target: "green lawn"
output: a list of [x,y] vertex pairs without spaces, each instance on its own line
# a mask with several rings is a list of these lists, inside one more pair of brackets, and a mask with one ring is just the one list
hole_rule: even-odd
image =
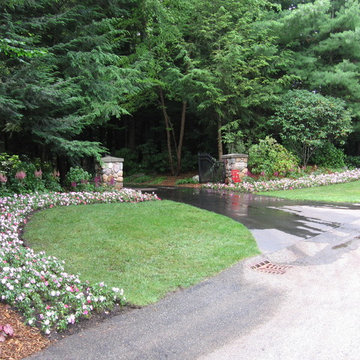
[[292,190],[281,191],[277,191],[261,192],[257,194],[261,195],[279,197],[288,199],[297,200],[308,200],[330,202],[339,202],[360,203],[360,181],[348,182],[350,183],[337,184],[326,186],[321,186],[309,188]]
[[242,259],[259,253],[257,246],[250,232],[241,224],[229,218],[187,205],[168,201],[153,201],[140,203],[101,204],[82,206],[59,207],[36,213],[26,226],[24,237],[30,246],[37,251],[45,250],[48,255],[53,255],[66,261],[66,271],[73,273],[80,273],[80,278],[92,282],[105,282],[110,285],[123,288],[128,301],[134,304],[142,305],[157,301],[167,293],[181,287],[187,287],[215,274]]

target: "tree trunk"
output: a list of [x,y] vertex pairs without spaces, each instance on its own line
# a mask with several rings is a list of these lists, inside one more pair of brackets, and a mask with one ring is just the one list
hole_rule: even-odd
[[220,116],[218,114],[217,125],[217,136],[218,154],[218,158],[220,162],[223,154],[222,134],[221,131],[222,124]]
[[181,170],[181,158],[183,141],[184,133],[185,126],[186,114],[187,101],[183,101],[182,106],[181,120],[179,137],[179,141],[177,149],[177,164],[176,175],[180,175],[179,174]]
[[167,139],[167,146],[169,159],[169,163],[171,174],[172,175],[174,175],[175,171],[174,172],[174,167],[172,155],[171,142],[171,136],[170,131],[171,131],[169,119],[168,115],[166,110],[164,97],[163,92],[161,88],[159,88],[159,93],[160,101],[165,123],[165,127]]

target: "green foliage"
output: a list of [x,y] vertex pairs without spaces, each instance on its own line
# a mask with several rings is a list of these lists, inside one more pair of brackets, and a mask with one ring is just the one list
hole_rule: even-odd
[[187,184],[196,184],[200,182],[192,177],[189,178],[186,178],[177,180],[175,183],[176,185]]
[[91,174],[82,168],[78,166],[74,167],[71,167],[69,171],[66,175],[66,183],[69,188],[70,189],[74,191],[83,191],[90,190],[94,187],[89,182],[92,178]]
[[265,139],[259,141],[259,144],[256,144],[250,147],[249,154],[248,166],[253,173],[269,177],[276,175],[280,175],[284,176],[299,166],[297,158],[274,139],[267,136]]
[[42,161],[36,159],[32,161],[24,156],[22,161],[18,155],[10,155],[6,153],[0,153],[0,182],[1,186],[0,191],[1,196],[9,195],[13,193],[25,193],[49,191],[60,191],[61,187],[59,183],[59,178],[56,172],[54,172],[53,167],[48,163],[40,162]]
[[314,165],[325,167],[336,169],[337,168],[341,168],[345,167],[345,155],[343,150],[335,147],[332,143],[326,142],[325,144],[316,150],[310,160]]
[[360,168],[360,156],[347,156],[345,160],[347,166],[356,168]]
[[315,150],[323,145],[327,142],[334,142],[342,145],[347,136],[352,131],[351,116],[350,111],[346,109],[345,102],[339,99],[324,96],[304,90],[292,90],[285,94],[282,99],[282,103],[278,106],[275,114],[270,122],[278,131],[282,140],[288,144],[297,154],[302,160],[304,166],[306,166],[309,159]]
[[[215,146],[217,139],[221,139],[229,152],[245,152],[249,146],[272,132],[268,121],[282,95],[289,89],[307,89],[343,100],[354,116],[354,136],[347,140],[355,156],[358,148],[360,129],[360,48],[359,43],[360,5],[358,0],[341,1],[319,0],[277,0],[211,0],[110,0],[63,1],[49,0],[4,0],[0,4],[0,140],[9,153],[27,153],[46,160],[59,156],[62,163],[76,164],[80,158],[89,157],[99,158],[108,146],[112,150],[129,146],[137,150],[125,162],[126,171],[168,171],[170,161],[185,170],[196,167],[196,153]],[[314,137],[303,149],[288,139],[288,145],[295,147],[305,164],[319,143]],[[210,141],[202,141],[203,128],[207,129]],[[336,139],[325,139],[337,145]],[[151,116],[143,116],[144,108]],[[159,101],[161,92],[165,101]],[[163,121],[167,112],[167,124]],[[156,138],[156,145],[150,142]]]
[[[106,124],[111,118],[119,118],[128,113],[123,104],[127,96],[131,96],[140,90],[139,77],[135,69],[127,69],[122,58],[122,51],[127,33],[120,27],[126,12],[117,7],[114,2],[101,2],[89,0],[85,2],[73,1],[60,3],[49,0],[43,0],[35,2],[26,1],[11,5],[7,4],[0,4],[0,31],[6,36],[0,40],[0,107],[1,129],[13,136],[13,142],[37,143],[37,147],[44,153],[60,155],[73,161],[83,157],[92,156],[98,158],[106,150],[101,143],[81,136],[92,126]],[[29,34],[26,39],[22,34]]]
[[238,121],[233,121],[228,123],[221,128],[222,134],[222,140],[223,142],[226,146],[228,153],[244,153],[245,151],[245,147],[243,141],[243,132],[239,129],[240,125]]
[[[317,91],[326,96],[333,96],[344,100],[354,115],[357,123],[360,119],[360,86],[358,81],[360,74],[360,54],[359,37],[360,15],[360,4],[358,0],[341,1],[323,0],[316,0],[292,6],[292,10],[279,12],[279,24],[278,31],[280,46],[291,51],[294,62],[285,71],[297,77],[297,81],[293,83],[294,87],[303,88]],[[355,131],[359,132],[360,128]]]
[[249,0],[240,2],[233,0],[221,1],[195,1],[190,38],[194,44],[192,49],[201,68],[197,78],[204,83],[203,88],[198,97],[198,109],[211,121],[216,121],[223,125],[223,141],[232,153],[234,143],[238,144],[241,137],[253,142],[256,138],[254,132],[261,128],[265,120],[264,112],[269,111],[273,102],[277,100],[279,93],[284,85],[291,83],[292,78],[283,72],[284,64],[291,64],[292,58],[286,50],[279,51],[275,31],[276,21],[272,20],[268,15],[278,7],[269,1],[255,1]]
[[[115,152],[115,156],[124,158],[124,171],[128,176],[131,175],[144,172],[150,174],[167,172],[168,168],[168,154],[164,151],[159,151],[157,147],[152,140],[150,140],[142,145],[137,146],[135,150],[132,150],[128,148],[123,148]],[[183,169],[187,171],[193,170],[197,163],[197,158],[184,148],[183,162]]]
[[1,153],[0,156],[0,171],[2,174],[9,175],[13,175],[16,170],[21,166],[21,161],[18,155],[10,155],[6,153]]

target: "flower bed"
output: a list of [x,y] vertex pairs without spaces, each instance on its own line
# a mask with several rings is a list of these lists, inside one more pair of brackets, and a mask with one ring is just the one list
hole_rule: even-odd
[[288,190],[304,188],[341,183],[359,180],[360,178],[360,169],[354,169],[356,170],[351,170],[329,174],[311,175],[296,179],[285,178],[276,180],[249,182],[242,182],[228,185],[219,183],[208,183],[203,185],[204,187],[219,190],[227,190],[243,192],[261,192],[265,191]]
[[134,190],[124,189],[122,191],[97,193],[89,192],[56,193],[17,195],[0,198],[1,213],[0,218],[0,300],[17,308],[24,316],[28,324],[39,327],[44,333],[48,334],[53,330],[65,330],[69,324],[74,323],[80,318],[89,317],[91,313],[111,308],[116,304],[124,304],[126,300],[121,289],[108,287],[103,283],[91,285],[87,282],[81,282],[78,276],[66,273],[64,269],[64,262],[50,256],[46,256],[44,252],[36,253],[30,248],[24,246],[19,236],[22,228],[26,223],[26,219],[33,211],[60,206],[102,203],[127,202],[140,202],[150,200],[159,200],[155,194],[143,194]]

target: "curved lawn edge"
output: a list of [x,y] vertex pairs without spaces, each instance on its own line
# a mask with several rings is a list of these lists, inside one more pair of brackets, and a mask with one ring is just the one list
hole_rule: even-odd
[[[228,217],[193,206],[168,200],[138,204],[113,204],[107,205],[99,204],[81,208],[73,207],[52,209],[35,214],[26,228],[24,236],[27,242],[37,251],[44,249],[47,253],[66,260],[68,271],[72,273],[82,272],[81,278],[89,280],[93,283],[104,281],[111,286],[122,286],[126,290],[127,300],[132,304],[143,306],[156,302],[168,294],[180,288],[187,288],[217,274],[245,258],[259,254],[257,245],[250,231],[242,224]],[[51,239],[46,235],[51,231]]]
[[23,315],[28,325],[36,326],[47,334],[54,330],[63,330],[80,319],[89,317],[92,313],[112,308],[115,304],[124,305],[126,300],[121,289],[109,287],[103,283],[91,285],[87,282],[82,282],[77,275],[67,274],[64,270],[64,262],[52,256],[47,256],[44,252],[36,253],[30,248],[24,246],[20,236],[22,228],[27,223],[27,218],[32,212],[57,206],[82,205],[100,203],[129,202],[139,202],[159,199],[155,194],[144,194],[134,190],[124,189],[120,191],[108,192],[86,192],[56,193],[17,195],[0,198],[0,287],[1,301],[14,307]]

